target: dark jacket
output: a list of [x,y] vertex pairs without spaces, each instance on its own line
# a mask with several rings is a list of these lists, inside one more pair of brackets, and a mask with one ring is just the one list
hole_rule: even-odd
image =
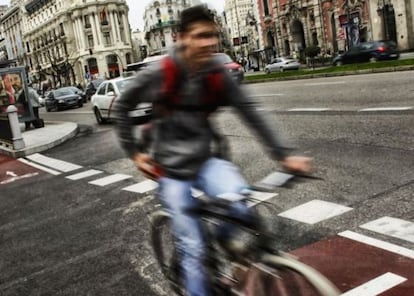
[[[169,115],[155,117],[152,121],[153,142],[151,151],[153,159],[160,164],[167,176],[175,178],[189,178],[194,177],[205,160],[211,157],[211,147],[215,137],[211,127],[209,118],[202,112],[185,110],[173,110]],[[235,83],[222,66],[215,61],[191,77],[184,67],[175,51],[171,56],[178,67],[181,81],[179,89],[181,103],[188,105],[202,105],[202,99],[206,92],[206,75],[212,71],[217,71],[217,67],[223,68],[223,89],[220,93],[217,101],[223,106],[233,106],[238,110],[241,116],[259,135],[268,148],[273,157],[280,159],[285,158],[287,148],[282,146],[277,138],[273,123],[271,124],[265,119],[264,112],[258,110],[256,105],[242,91],[239,85]],[[145,146],[143,140],[133,138],[133,122],[128,117],[128,111],[132,110],[139,102],[150,102],[157,104],[163,97],[161,91],[163,84],[164,74],[159,64],[139,72],[133,85],[115,103],[116,122],[116,129],[122,147],[131,158],[135,153],[145,151]]]

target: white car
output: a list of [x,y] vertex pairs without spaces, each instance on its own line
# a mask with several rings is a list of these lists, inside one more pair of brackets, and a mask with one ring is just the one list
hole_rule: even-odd
[[[134,82],[135,77],[118,77],[118,78],[107,80],[101,83],[95,93],[91,99],[91,106],[98,124],[102,124],[109,120],[114,118],[113,109],[114,103],[128,87],[130,83]],[[151,115],[152,111],[152,103],[142,103],[137,105],[135,110],[129,112],[129,116],[134,118],[134,122],[141,123],[148,119]]]
[[296,60],[291,58],[279,57],[274,59],[271,63],[265,66],[265,71],[268,75],[272,72],[282,72],[286,70],[298,70],[300,67],[300,63]]

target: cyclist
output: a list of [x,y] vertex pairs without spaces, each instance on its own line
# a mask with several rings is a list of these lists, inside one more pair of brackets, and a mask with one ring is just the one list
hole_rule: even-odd
[[[211,150],[212,142],[221,138],[213,128],[203,107],[205,96],[211,96],[210,101],[217,99],[220,105],[226,105],[235,107],[248,124],[256,131],[269,150],[271,155],[288,170],[305,173],[310,170],[311,159],[301,156],[288,156],[288,149],[281,144],[273,128],[274,124],[267,121],[255,105],[242,91],[225,70],[220,70],[221,83],[220,90],[212,90],[207,78],[208,73],[216,73],[221,64],[216,62],[213,54],[217,51],[219,38],[218,29],[211,12],[203,5],[188,8],[182,11],[177,45],[169,56],[178,69],[179,87],[174,89],[174,101],[182,102],[185,106],[180,106],[165,102],[165,96],[162,91],[165,87],[165,81],[168,76],[161,63],[140,72],[132,86],[119,98],[115,105],[117,123],[116,128],[121,146],[145,176],[158,180],[159,184],[157,195],[161,203],[171,215],[173,229],[179,254],[185,289],[189,295],[209,295],[208,278],[204,271],[205,243],[200,222],[196,217],[187,215],[185,210],[198,202],[191,194],[191,187],[198,188],[210,196],[218,196],[224,193],[239,194],[248,185],[234,164],[226,160],[214,157]],[[132,119],[127,114],[141,102],[152,102],[154,111],[151,130],[152,136],[151,147],[148,153],[145,139],[135,139]],[[235,202],[234,210],[243,218],[248,219],[249,213],[245,202]],[[228,228],[219,234],[224,238],[231,238]]]

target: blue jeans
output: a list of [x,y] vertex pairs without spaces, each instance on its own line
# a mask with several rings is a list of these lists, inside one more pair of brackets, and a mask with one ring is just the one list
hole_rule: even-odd
[[[215,158],[209,158],[202,167],[195,179],[191,180],[179,180],[165,177],[159,178],[159,183],[158,196],[165,209],[171,214],[173,231],[176,239],[176,246],[180,257],[184,283],[186,289],[189,296],[201,296],[210,295],[209,290],[210,289],[204,266],[204,262],[206,258],[206,245],[200,219],[201,218],[188,215],[184,210],[196,205],[198,201],[191,195],[191,186],[201,190],[211,197],[216,197],[221,194],[226,193],[234,193],[238,194],[247,187],[247,183],[233,164],[227,161]],[[248,219],[249,210],[244,202],[235,202],[232,211],[232,215],[236,215],[242,218]],[[230,225],[225,225],[228,231]]]

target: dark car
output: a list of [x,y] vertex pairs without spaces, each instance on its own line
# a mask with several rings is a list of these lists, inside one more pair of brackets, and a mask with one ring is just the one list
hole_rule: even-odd
[[223,64],[235,81],[239,82],[239,83],[243,81],[244,77],[244,72],[243,67],[239,64],[233,61],[227,54],[223,53],[216,53],[215,55],[218,61]]
[[83,100],[83,103],[86,103],[87,101],[85,92],[78,88],[79,87],[71,86],[67,86],[69,87],[65,87],[63,88],[68,89],[81,96]]
[[104,80],[102,79],[96,79],[91,81],[86,85],[85,92],[86,100],[91,100],[92,95],[94,95],[96,91],[99,86]]
[[335,57],[333,60],[333,65],[338,65],[355,63],[372,62],[382,60],[395,59],[399,58],[400,54],[397,48],[397,44],[393,41],[372,41],[368,42],[363,42],[344,53]]
[[74,107],[83,107],[83,98],[79,94],[75,94],[71,89],[67,87],[63,87],[58,89],[52,90],[47,94],[45,101],[45,108],[47,112],[53,110],[60,111],[58,110]]

